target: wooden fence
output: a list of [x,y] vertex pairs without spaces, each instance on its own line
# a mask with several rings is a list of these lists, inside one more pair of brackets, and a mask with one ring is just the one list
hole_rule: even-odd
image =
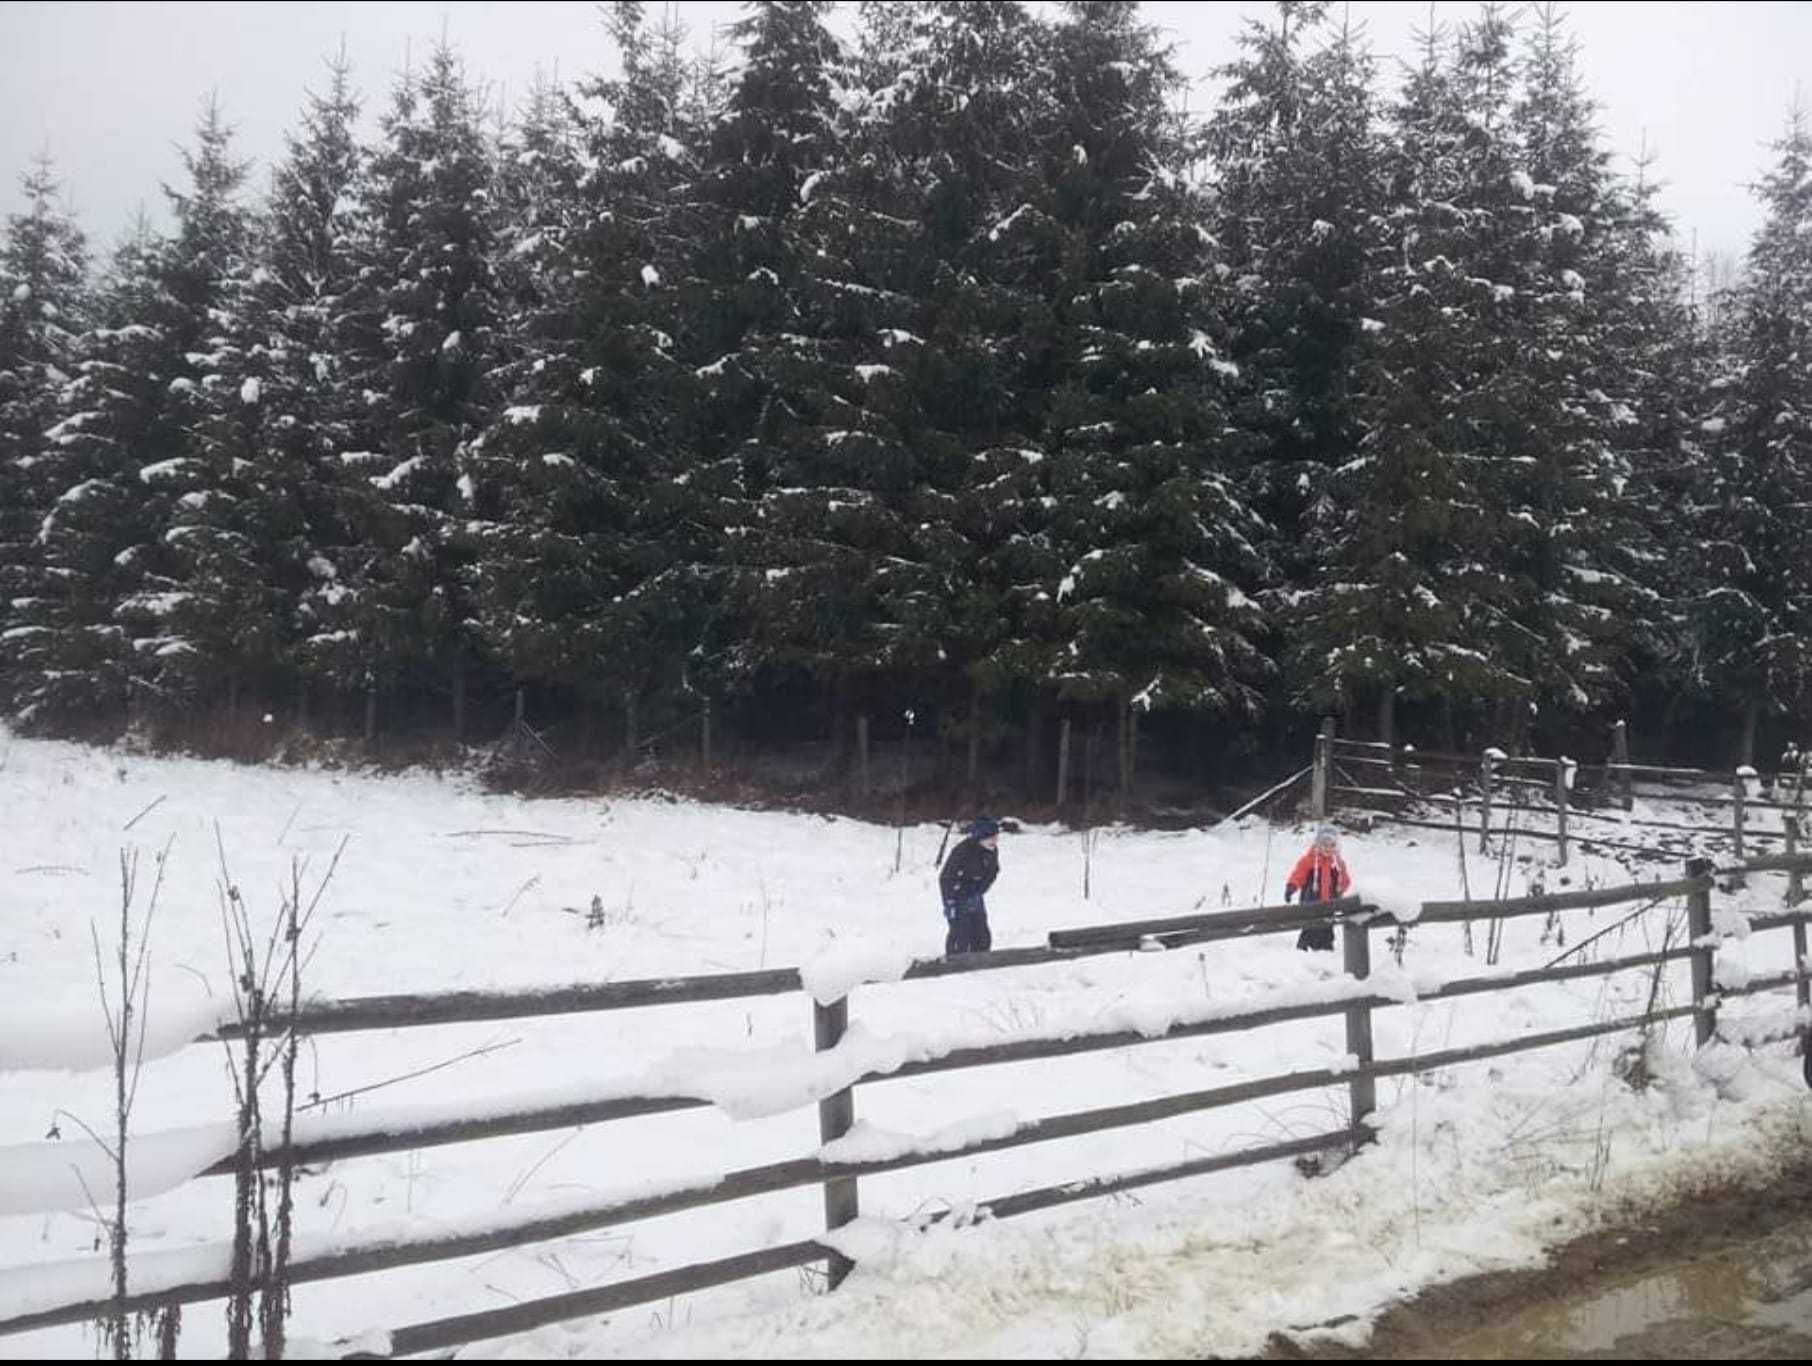
[[[857,1217],[861,1177],[1153,1122],[1279,1095],[1344,1086],[1350,1097],[1350,1123],[1319,1134],[980,1201],[978,1213],[1005,1218],[1176,1180],[1318,1152],[1354,1150],[1370,1139],[1377,1081],[1693,1018],[1700,1045],[1713,1037],[1721,999],[1795,986],[1801,1007],[1808,1003],[1805,914],[1791,904],[1812,857],[1756,859],[1723,873],[1789,872],[1789,908],[1751,921],[1752,930],[1792,929],[1796,970],[1720,991],[1713,988],[1709,866],[1695,865],[1680,879],[1517,900],[1426,903],[1415,924],[1547,915],[1568,909],[1686,900],[1689,934],[1681,947],[1447,982],[1418,1001],[1450,999],[1691,961],[1692,1003],[1463,1047],[1382,1060],[1373,1054],[1372,1015],[1405,1003],[1366,992],[1373,930],[1398,923],[1375,907],[1350,899],[1317,907],[1296,905],[1097,926],[1052,933],[1045,946],[914,962],[905,981],[1069,962],[1092,955],[1163,951],[1196,944],[1285,933],[1324,923],[1340,927],[1351,995],[1313,1003],[1253,1006],[1147,1035],[1120,1028],[951,1049],[884,1073],[865,1074],[819,1102],[821,1138],[834,1141],[854,1124],[855,1089],[902,1078],[1248,1031],[1309,1019],[1344,1016],[1349,1065],[1285,1072],[1230,1085],[1050,1116],[957,1150],[909,1153],[874,1161],[828,1161],[822,1154],[732,1171],[719,1179],[475,1229],[375,1240],[296,1258],[290,1280],[307,1283],[468,1256],[790,1189],[821,1186],[828,1230]],[[387,996],[311,1005],[287,1023],[308,1034],[394,1029],[719,1001],[804,991],[798,970],[775,970],[522,992]],[[395,1328],[388,1349],[398,1356],[449,1348],[815,1263],[829,1263],[833,1284],[848,1267],[826,1242],[808,1239],[569,1293]],[[263,1153],[264,1166],[345,1159],[606,1122],[709,1105],[706,1099],[681,1093],[613,1097],[473,1119],[424,1120]],[[0,1319],[0,1336],[226,1296],[225,1279],[208,1278],[131,1295],[66,1303]],[[818,1050],[835,1049],[847,1028],[850,1001],[812,1004]],[[230,1158],[202,1175],[231,1175]]]
[[[1753,769],[1722,771],[1643,765],[1629,763],[1621,724],[1613,736],[1612,758],[1592,766],[1564,757],[1511,757],[1494,748],[1470,757],[1338,737],[1330,720],[1324,723],[1316,745],[1311,797],[1316,817],[1325,818],[1337,809],[1365,809],[1375,818],[1410,827],[1463,833],[1476,825],[1479,851],[1489,852],[1491,839],[1526,839],[1556,844],[1556,864],[1566,866],[1574,844],[1628,852],[1655,859],[1676,858],[1691,851],[1674,835],[1725,840],[1738,862],[1746,858],[1751,844],[1780,843],[1789,855],[1797,852],[1808,804],[1808,771],[1764,779]],[[1728,812],[1728,824],[1693,824],[1633,816],[1636,796],[1662,796]],[[1640,844],[1614,837],[1619,833],[1668,832]],[[1765,828],[1755,819],[1764,813],[1780,813],[1780,829]]]

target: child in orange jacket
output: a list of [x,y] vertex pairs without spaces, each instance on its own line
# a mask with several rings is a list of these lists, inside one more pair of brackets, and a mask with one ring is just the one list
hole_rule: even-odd
[[[1331,826],[1323,825],[1317,829],[1312,845],[1296,864],[1286,883],[1285,899],[1288,903],[1299,893],[1304,904],[1332,901],[1344,896],[1351,886],[1351,877],[1338,848],[1337,835]],[[1306,927],[1300,934],[1296,945],[1299,950],[1332,951],[1335,944],[1332,925]]]

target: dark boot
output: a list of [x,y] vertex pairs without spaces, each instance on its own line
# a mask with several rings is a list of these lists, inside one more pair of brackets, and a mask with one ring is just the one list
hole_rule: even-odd
[[1334,931],[1331,925],[1306,927],[1300,932],[1296,947],[1300,950],[1323,951],[1332,951],[1334,947]]

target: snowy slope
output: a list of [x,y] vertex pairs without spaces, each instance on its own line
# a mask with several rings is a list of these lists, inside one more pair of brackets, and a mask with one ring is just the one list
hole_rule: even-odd
[[[896,1221],[1039,1186],[1321,1132],[1345,1121],[1342,1087],[866,1179],[849,1247],[862,1264],[843,1292],[824,1298],[793,1272],[490,1347],[524,1355],[1231,1353],[1256,1350],[1270,1331],[1366,1314],[1429,1281],[1523,1261],[1622,1201],[1661,1198],[1703,1172],[1764,1172],[1784,1134],[1806,1136],[1809,1107],[1790,1046],[1714,1050],[1689,1066],[1690,1027],[1672,1025],[1659,1085],[1633,1094],[1609,1070],[1622,1039],[1531,1053],[1378,1087],[1384,1142],[1327,1179],[1306,1183],[1287,1163],[1224,1174],[1000,1224],[909,1233]],[[351,840],[321,909],[307,987],[324,996],[545,985],[801,965],[898,964],[941,951],[934,868],[941,828],[909,828],[895,874],[896,831],[857,822],[659,801],[517,801],[448,778],[263,770],[11,739],[0,736],[0,1070],[30,1059],[92,1064],[101,1032],[88,927],[116,921],[119,849],[171,850],[154,939],[152,1028],[177,1041],[225,999],[215,830],[255,915],[268,925],[293,858],[317,876],[343,838]],[[466,1112],[522,1094],[608,1093],[652,1079],[722,1097],[719,1107],[570,1131],[343,1162],[302,1176],[300,1234],[321,1245],[454,1226],[677,1184],[817,1151],[809,998],[797,996],[320,1039],[303,1050],[303,1091],[326,1098],[451,1063],[313,1112],[317,1123],[356,1127],[398,1111]],[[883,1051],[1142,1021],[1337,990],[1334,955],[1302,955],[1283,937],[855,990],[850,1018]],[[1340,1019],[875,1085],[856,1094],[864,1153],[928,1146],[1046,1116],[1338,1063],[1346,1049]],[[294,1332],[320,1340],[508,1303],[817,1234],[821,1195],[807,1189],[445,1264],[296,1289]],[[1275,902],[1304,832],[1252,821],[1203,834],[1104,833],[1085,902],[1079,837],[1040,827],[1002,838],[1002,879],[989,900],[997,947],[1040,943],[1050,929]],[[39,1302],[96,1243],[91,1217],[54,1211],[58,1151],[109,1119],[109,1076],[64,1070],[1,1070],[0,1316]],[[227,1236],[231,1187],[218,1179],[179,1184],[180,1166],[216,1149],[232,1097],[219,1047],[192,1046],[148,1063],[134,1123],[150,1158],[131,1220],[135,1251],[173,1254]],[[1399,1008],[1375,1016],[1379,1057],[1396,1056],[1640,1012],[1649,980],[1629,976]],[[1455,842],[1432,831],[1349,837],[1358,893],[1390,903],[1458,896]],[[1402,974],[1423,982],[1483,973],[1455,926],[1413,930]],[[1725,981],[1790,966],[1791,937],[1772,932],[1732,942],[1720,956]],[[1503,967],[1540,965],[1558,953],[1538,916],[1507,925]],[[0,1356],[87,1351],[80,1329],[0,1339]],[[1547,890],[1629,881],[1619,865],[1578,855]],[[184,1352],[219,1351],[219,1309],[188,1311]],[[1726,1015],[1778,1024],[1792,1016],[1791,994],[1733,1004]],[[1614,953],[1659,946],[1660,911],[1604,943]],[[1777,907],[1782,879],[1758,878],[1721,911]],[[1617,908],[1562,917],[1569,944],[1625,914]],[[1668,1005],[1687,997],[1684,966],[1664,983]],[[1496,875],[1470,851],[1473,892]],[[1533,864],[1517,866],[1507,892],[1523,894]],[[1379,972],[1397,970],[1374,936]]]

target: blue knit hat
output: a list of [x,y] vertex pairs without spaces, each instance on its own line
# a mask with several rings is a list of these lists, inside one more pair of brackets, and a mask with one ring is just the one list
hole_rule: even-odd
[[971,822],[967,830],[969,837],[977,839],[984,839],[998,835],[1000,828],[998,821],[989,817],[980,817]]

